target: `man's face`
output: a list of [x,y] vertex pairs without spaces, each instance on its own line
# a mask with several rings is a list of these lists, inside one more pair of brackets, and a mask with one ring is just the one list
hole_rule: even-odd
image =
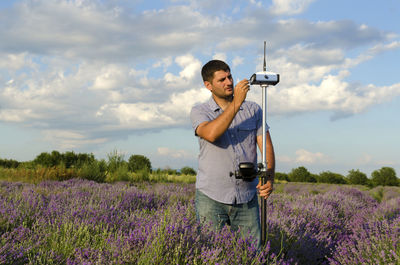
[[228,98],[232,96],[233,94],[233,80],[232,76],[230,72],[226,72],[222,70],[221,70],[214,72],[214,76],[213,79],[211,83],[207,81],[205,82],[205,86],[216,96],[222,98]]

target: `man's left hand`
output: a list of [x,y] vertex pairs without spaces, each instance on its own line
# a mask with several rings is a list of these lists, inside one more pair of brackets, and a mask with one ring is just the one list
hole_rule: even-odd
[[271,169],[267,169],[266,175],[267,173],[267,179],[265,184],[263,185],[261,185],[261,179],[259,182],[257,186],[257,187],[260,197],[262,197],[265,199],[267,199],[271,194],[273,190],[273,185],[275,172]]

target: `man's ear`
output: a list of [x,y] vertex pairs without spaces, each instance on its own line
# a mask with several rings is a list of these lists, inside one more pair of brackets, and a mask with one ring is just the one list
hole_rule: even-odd
[[212,86],[210,82],[208,81],[204,81],[204,85],[208,90],[212,91]]

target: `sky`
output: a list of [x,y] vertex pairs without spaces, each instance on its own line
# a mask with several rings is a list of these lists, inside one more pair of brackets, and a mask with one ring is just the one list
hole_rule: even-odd
[[[187,166],[197,169],[198,141],[194,135],[189,116],[192,106],[210,99],[210,93],[204,86],[200,74],[201,66],[212,59],[222,59],[230,65],[235,82],[249,77],[255,72],[262,70],[263,42],[267,42],[267,70],[280,74],[280,83],[267,89],[267,118],[276,154],[276,171],[286,173],[302,165],[312,173],[328,171],[347,175],[349,170],[358,169],[368,175],[383,167],[392,167],[400,175],[400,77],[399,72],[400,50],[400,0],[375,1],[369,0],[274,0],[270,1],[198,0],[27,0],[13,1],[1,0],[0,5],[0,158],[22,161],[33,160],[38,154],[55,150],[62,152],[93,153],[99,160],[116,151],[127,159],[134,154],[146,155],[154,168],[180,168]],[[246,99],[261,104],[261,88],[253,85]]]

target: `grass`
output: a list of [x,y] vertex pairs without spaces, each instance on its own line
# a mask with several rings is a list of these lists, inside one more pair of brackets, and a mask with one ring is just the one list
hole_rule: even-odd
[[23,167],[17,168],[6,168],[0,167],[0,180],[15,182],[20,182],[37,184],[44,181],[53,180],[61,181],[76,178],[92,180],[97,182],[114,183],[120,181],[125,181],[134,183],[139,182],[156,182],[179,183],[195,183],[196,178],[194,175],[176,174],[170,174],[162,172],[151,173],[147,170],[140,170],[136,172],[130,172],[127,168],[121,167],[112,172],[110,171],[102,171],[97,167],[89,167],[85,166],[81,168],[66,168],[61,166],[48,168],[46,167],[38,166],[34,168],[27,168]]

